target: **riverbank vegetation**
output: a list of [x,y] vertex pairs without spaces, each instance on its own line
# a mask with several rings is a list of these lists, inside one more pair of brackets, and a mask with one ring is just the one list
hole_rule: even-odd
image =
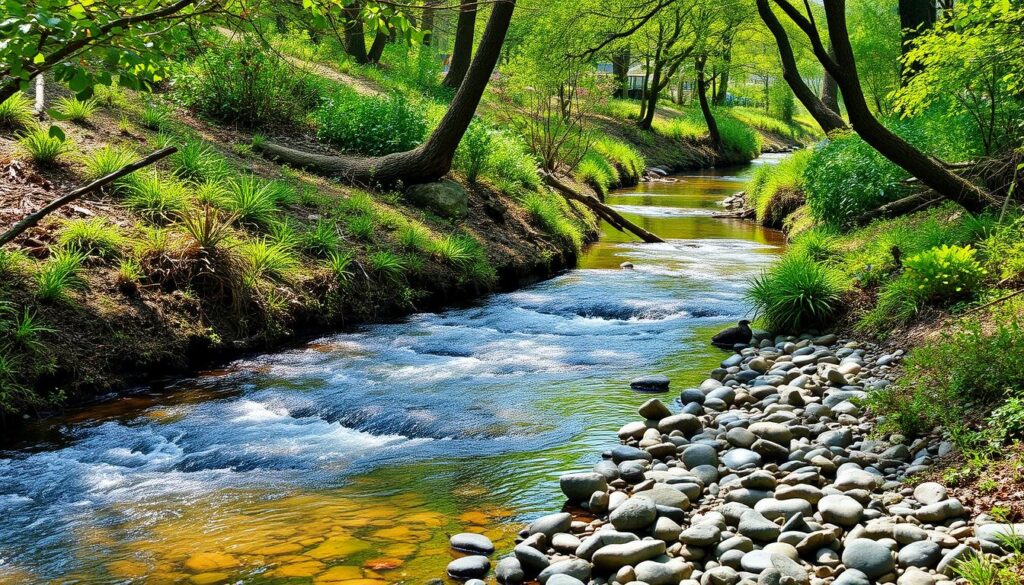
[[[789,148],[814,137],[784,92],[767,93],[738,75],[729,83],[725,45],[744,46],[767,35],[748,9],[741,20],[726,22],[707,4],[633,26],[595,12],[580,21],[573,6],[535,4],[513,20],[513,2],[474,6],[307,3],[306,7],[224,4],[210,0],[145,3],[121,0],[69,10],[60,1],[9,5],[0,57],[0,146],[4,229],[13,227],[0,250],[4,328],[18,334],[0,347],[0,414],[45,408],[197,363],[195,359],[278,343],[297,333],[369,320],[479,295],[566,267],[595,235],[598,217],[628,231],[635,227],[598,200],[613,188],[641,181],[650,166],[666,171],[749,161],[765,149]],[[157,161],[23,224],[31,212],[73,188],[115,173],[150,152]],[[759,64],[763,76],[778,65]]]
[[[788,230],[792,245],[782,260],[754,282],[750,296],[765,327],[789,331],[842,323],[857,333],[912,347],[902,377],[892,386],[875,392],[869,401],[884,431],[917,437],[938,427],[956,443],[968,464],[951,469],[951,480],[992,481],[993,459],[1017,442],[1022,426],[1020,403],[1024,385],[1017,362],[1024,351],[1021,294],[1024,284],[1020,179],[1024,178],[1024,104],[1019,93],[1024,74],[1021,43],[1006,36],[1024,22],[1024,10],[1003,3],[980,0],[955,3],[909,37],[893,24],[859,32],[853,41],[887,49],[893,61],[862,60],[861,79],[886,80],[884,98],[869,104],[850,103],[855,92],[840,88],[850,124],[841,118],[825,140],[775,166],[758,168],[745,199],[759,222]],[[890,138],[928,155],[932,168],[892,150]],[[825,69],[842,67],[821,55]],[[786,12],[799,25],[800,14]],[[863,16],[854,9],[851,20]]]

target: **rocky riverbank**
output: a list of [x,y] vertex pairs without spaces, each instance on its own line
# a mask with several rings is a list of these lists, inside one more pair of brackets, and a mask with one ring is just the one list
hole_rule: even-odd
[[[562,511],[539,518],[523,530],[513,551],[496,561],[497,582],[513,585],[533,580],[545,585],[621,585],[870,585],[877,582],[904,585],[951,585],[968,582],[955,575],[959,564],[977,554],[1004,554],[1008,536],[1021,532],[1024,526],[1005,525],[951,497],[941,484],[914,480],[953,447],[936,436],[909,441],[900,435],[879,436],[860,403],[869,391],[891,384],[903,352],[883,353],[879,347],[834,336],[775,337],[756,331],[753,343],[725,359],[698,388],[685,389],[673,400],[650,399],[638,411],[643,420],[627,423],[617,432],[622,443],[606,452],[592,470],[562,475],[560,485],[568,500]],[[490,574],[492,546],[474,535],[453,536],[452,548],[468,555],[449,564],[449,576],[461,580],[481,579]]]

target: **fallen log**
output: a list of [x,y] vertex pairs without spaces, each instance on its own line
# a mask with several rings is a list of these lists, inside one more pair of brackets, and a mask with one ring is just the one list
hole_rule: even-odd
[[0,235],[0,246],[11,241],[30,228],[36,225],[46,216],[63,206],[103,187],[135,171],[153,164],[177,151],[177,147],[171,146],[154,152],[146,156],[88,184],[78,188],[63,196],[56,199],[39,210],[28,215]]
[[647,243],[661,243],[665,241],[651,232],[635,224],[624,217],[611,207],[606,205],[593,196],[580,193],[564,183],[549,173],[543,173],[544,182],[568,199],[582,203],[592,210],[597,215],[619,231],[629,231]]
[[945,198],[931,191],[924,191],[890,202],[870,211],[866,212],[854,219],[853,224],[858,225],[865,225],[877,219],[894,217],[911,213],[932,207],[943,202]]

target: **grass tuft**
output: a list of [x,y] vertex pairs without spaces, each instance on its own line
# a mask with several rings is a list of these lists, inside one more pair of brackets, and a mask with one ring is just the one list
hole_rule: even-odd
[[75,250],[57,249],[42,266],[36,275],[37,290],[36,295],[41,301],[47,302],[64,301],[69,299],[68,292],[75,290],[82,290],[85,286],[85,282],[81,276],[82,265],[87,256],[84,252]]

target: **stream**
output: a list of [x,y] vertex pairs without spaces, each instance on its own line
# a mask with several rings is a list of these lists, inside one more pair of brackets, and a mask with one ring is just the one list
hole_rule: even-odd
[[[250,358],[178,383],[167,391],[131,395],[38,423],[24,443],[0,453],[0,583],[297,583],[379,585],[441,577],[449,560],[448,535],[463,531],[482,532],[507,551],[522,520],[557,509],[563,500],[556,478],[564,472],[588,467],[617,442],[615,432],[649,396],[630,391],[629,379],[656,372],[672,379],[670,398],[697,382],[724,357],[706,342],[713,332],[749,314],[743,294],[746,281],[781,251],[782,235],[744,221],[713,218],[719,200],[744,188],[749,167],[699,172],[615,192],[607,202],[668,242],[642,245],[608,227],[577,268],[517,292],[491,296],[470,307],[413,315],[398,323],[374,325],[320,339],[301,348]],[[778,158],[768,155],[753,164],[771,164]],[[628,260],[636,269],[619,269]]]

